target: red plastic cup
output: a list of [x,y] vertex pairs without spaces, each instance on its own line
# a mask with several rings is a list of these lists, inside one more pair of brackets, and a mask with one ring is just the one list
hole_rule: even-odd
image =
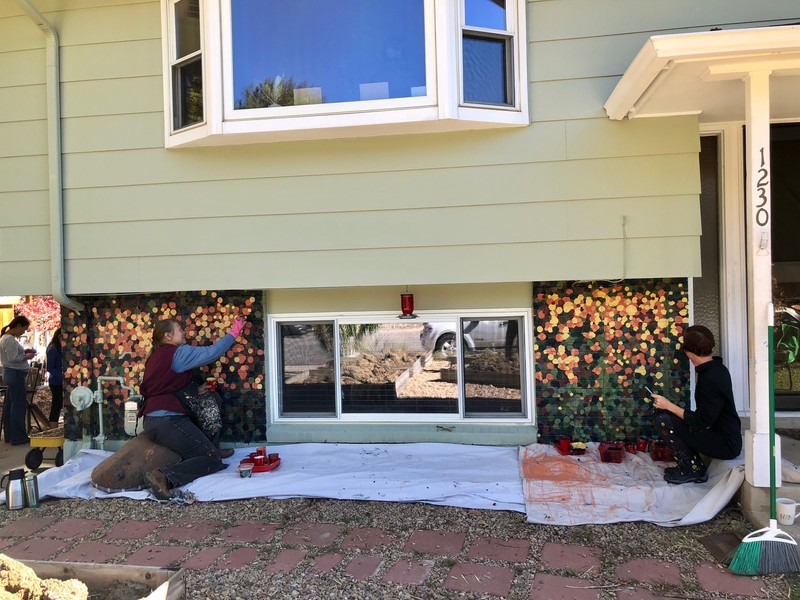
[[271,464],[278,461],[279,459],[279,454],[277,453],[269,453],[267,457],[267,464]]
[[648,446],[649,444],[648,440],[643,438],[639,438],[636,443],[636,447],[638,452],[645,452],[648,450]]
[[572,441],[571,437],[567,436],[562,436],[559,440],[558,447],[561,452],[568,452],[570,449]]
[[215,392],[217,389],[217,382],[215,378],[211,377],[206,379],[207,384],[208,386],[208,390],[211,392]]
[[253,457],[253,461],[256,467],[257,466],[264,466],[266,459],[267,458],[263,455],[257,455]]

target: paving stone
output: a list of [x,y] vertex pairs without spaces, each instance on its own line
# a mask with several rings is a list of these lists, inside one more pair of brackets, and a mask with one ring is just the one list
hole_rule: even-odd
[[158,540],[202,541],[214,536],[220,528],[220,523],[213,521],[202,521],[189,519],[185,519],[178,522],[166,529],[158,535]]
[[84,537],[90,535],[104,526],[103,520],[94,519],[90,520],[84,519],[65,519],[50,526],[37,534],[38,536],[72,540],[76,538]]
[[314,571],[318,573],[328,573],[334,570],[341,564],[345,557],[343,554],[335,553],[329,553],[318,556],[311,568]]
[[383,559],[379,556],[367,555],[356,555],[348,565],[345,570],[347,574],[354,578],[362,580],[366,580],[373,576],[381,564]]
[[679,568],[675,565],[664,561],[644,558],[646,559],[635,559],[619,565],[616,568],[615,574],[618,579],[629,580],[635,580],[640,582],[653,583],[664,583],[680,587],[683,585]]
[[527,562],[529,549],[531,544],[529,540],[521,539],[510,539],[506,540],[499,538],[482,537],[477,539],[468,552],[467,556],[471,558],[482,558],[492,560],[510,562]]
[[161,526],[161,522],[157,521],[139,521],[130,519],[119,522],[115,525],[106,533],[104,537],[111,540],[141,540]]
[[765,597],[763,578],[758,577],[735,575],[726,569],[711,563],[705,563],[696,567],[695,571],[699,585],[706,591],[754,597]]
[[205,569],[211,566],[214,562],[231,549],[230,547],[206,547],[193,555],[185,561],[182,565],[183,568],[199,570]]
[[503,597],[507,596],[510,592],[514,577],[514,570],[503,567],[495,567],[472,563],[458,563],[450,571],[445,579],[444,589],[475,594],[488,594]]
[[352,531],[345,539],[341,545],[346,548],[355,548],[368,550],[389,545],[395,541],[395,537],[387,532],[379,528],[360,528]]
[[258,560],[259,556],[259,550],[252,548],[240,548],[235,550],[216,563],[215,568],[218,569],[236,569],[244,567]]
[[127,552],[128,547],[126,545],[110,544],[97,541],[88,541],[82,543],[71,549],[57,556],[55,560],[67,562],[105,563]]
[[422,562],[416,561],[398,560],[389,570],[384,576],[383,580],[391,583],[417,585],[422,584],[430,574],[433,566],[433,562]]
[[69,545],[69,542],[50,539],[30,539],[18,543],[6,549],[5,554],[12,558],[19,560],[48,560],[52,556],[61,551]]
[[456,556],[460,554],[465,540],[465,534],[458,532],[448,532],[428,530],[417,530],[412,535],[405,545],[405,551],[412,551],[437,554],[448,556]]
[[266,572],[273,573],[288,573],[294,569],[307,555],[307,551],[294,549],[286,549],[281,551],[265,569]]
[[185,546],[167,546],[149,545],[143,547],[135,552],[125,560],[127,564],[144,566],[163,567],[180,564],[189,553],[191,549]]
[[282,543],[287,544],[312,545],[312,546],[323,547],[334,543],[337,539],[341,530],[338,525],[321,523],[304,523],[292,529],[285,534],[282,539]]
[[667,596],[657,595],[650,591],[642,588],[625,588],[617,591],[617,600],[667,600],[671,597]]
[[15,537],[29,537],[34,533],[54,523],[58,519],[55,517],[27,517],[20,518],[0,528],[0,538]]
[[268,522],[252,521],[242,522],[238,525],[228,528],[218,535],[219,538],[226,541],[245,543],[256,542],[267,542],[271,540],[277,530],[277,525]]
[[601,590],[591,588],[598,585],[595,581],[547,574],[538,572],[534,577],[530,600],[599,600]]
[[544,544],[542,551],[541,562],[544,567],[552,569],[564,569],[582,573],[599,573],[601,552],[599,548],[593,547],[548,542]]

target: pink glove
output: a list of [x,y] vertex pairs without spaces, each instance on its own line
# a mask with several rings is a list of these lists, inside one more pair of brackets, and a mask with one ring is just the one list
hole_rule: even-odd
[[245,319],[241,317],[237,317],[235,320],[228,333],[236,338],[240,335],[246,323]]

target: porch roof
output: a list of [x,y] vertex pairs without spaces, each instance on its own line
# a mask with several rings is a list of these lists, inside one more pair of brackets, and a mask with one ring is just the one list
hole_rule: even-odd
[[633,60],[604,105],[608,116],[613,119],[671,116],[697,114],[702,123],[745,121],[744,77],[753,72],[770,72],[770,119],[774,121],[800,120],[800,25],[651,36]]

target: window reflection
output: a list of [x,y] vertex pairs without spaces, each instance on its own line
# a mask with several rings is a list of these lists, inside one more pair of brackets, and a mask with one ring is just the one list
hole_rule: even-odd
[[420,345],[421,324],[353,324],[340,326],[342,413],[402,413],[411,414],[434,413],[458,413],[458,390],[456,382],[442,379],[442,372],[450,367],[451,362],[448,358],[436,359]]
[[507,54],[507,43],[505,39],[472,36],[464,35],[463,44],[464,86],[464,102],[499,104],[512,104],[512,100],[509,96]]
[[504,320],[462,320],[463,350],[463,373],[465,405],[465,416],[523,416],[522,374],[520,367],[520,319]]
[[426,88],[423,0],[338,0],[334,4],[327,0],[231,0],[235,108],[242,109],[413,97],[422,94]]
[[285,417],[302,416],[336,416],[336,404],[333,341],[333,323],[281,323],[278,327],[279,351],[279,363],[281,387],[280,394],[280,414]]
[[488,28],[502,30],[506,30],[506,5],[505,0],[465,0],[465,24],[469,27],[475,27]]

